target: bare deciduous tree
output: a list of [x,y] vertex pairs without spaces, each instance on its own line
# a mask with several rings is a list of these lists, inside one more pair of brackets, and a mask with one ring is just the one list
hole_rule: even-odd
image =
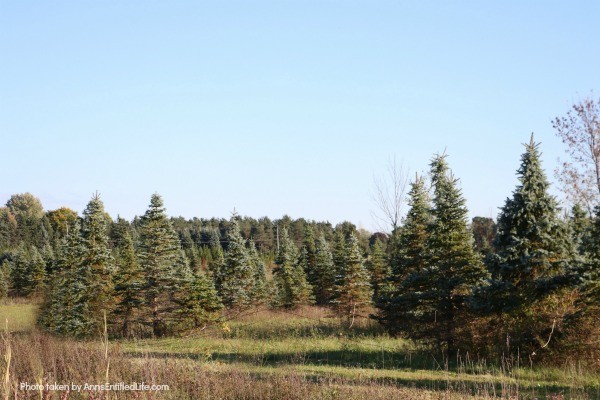
[[568,199],[574,203],[581,203],[591,213],[600,198],[600,98],[597,102],[590,96],[573,105],[571,109],[565,116],[555,118],[552,123],[562,141],[567,147],[566,151],[571,160],[563,163],[555,172],[556,177],[562,185]]
[[399,164],[394,156],[388,162],[386,172],[379,176],[373,176],[374,186],[372,198],[377,210],[370,213],[381,231],[388,232],[388,233],[396,229],[399,225],[402,214],[402,210],[405,200],[405,192],[408,180],[408,172],[401,161]]

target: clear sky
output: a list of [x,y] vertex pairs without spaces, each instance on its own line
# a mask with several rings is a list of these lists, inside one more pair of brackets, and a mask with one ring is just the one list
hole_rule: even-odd
[[425,171],[432,154],[446,150],[452,169],[461,182],[471,215],[494,216],[514,187],[521,152],[532,131],[542,143],[545,166],[550,176],[564,150],[551,125],[551,118],[565,113],[573,102],[600,88],[600,3],[575,1],[314,1],[0,1],[0,204],[12,194],[29,191],[41,198],[47,210],[66,205],[80,212],[97,189],[111,214],[129,218],[144,212],[154,191],[163,195],[170,216],[228,217],[234,206],[241,215],[278,217],[284,215],[337,222],[347,219],[368,229],[375,228],[370,213],[373,176],[384,171],[388,158],[394,155],[413,171]]

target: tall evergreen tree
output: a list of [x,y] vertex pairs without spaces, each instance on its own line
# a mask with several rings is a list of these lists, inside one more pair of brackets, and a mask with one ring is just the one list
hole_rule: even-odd
[[417,180],[413,185],[411,192],[411,210],[407,218],[401,239],[406,245],[393,271],[399,284],[388,300],[380,303],[381,311],[379,318],[393,331],[402,331],[414,338],[430,340],[445,347],[448,356],[454,356],[456,350],[459,328],[463,326],[467,313],[467,301],[473,289],[482,283],[487,274],[479,257],[474,251],[472,235],[467,225],[467,211],[464,198],[457,186],[457,180],[453,178],[448,167],[445,156],[435,156],[431,163],[431,174],[434,191],[433,204],[430,217],[425,210],[426,198],[423,191],[424,183]]
[[247,250],[245,241],[241,234],[239,225],[238,216],[234,214],[231,219],[229,225],[226,235],[227,247],[227,251],[217,276],[217,288],[224,305],[230,308],[243,308],[251,305],[253,289],[255,284],[254,280],[255,272]]
[[151,325],[154,336],[163,336],[167,331],[169,320],[172,315],[175,305],[172,299],[172,292],[177,286],[178,281],[175,271],[180,255],[180,246],[178,238],[169,220],[166,215],[162,198],[157,194],[152,194],[150,205],[140,222],[139,232],[140,236],[139,251],[139,260],[143,273],[143,283],[141,289],[144,296],[144,304],[147,311],[143,321]]
[[427,245],[430,227],[432,222],[431,207],[424,177],[417,176],[411,184],[408,200],[409,209],[402,226],[397,228],[393,233],[388,245],[391,249],[390,254],[391,271],[387,284],[383,286],[376,300],[376,305],[379,310],[375,318],[393,333],[403,332],[410,333],[413,328],[418,326],[417,322],[413,321],[414,311],[411,307],[416,307],[418,300],[415,296],[418,283],[407,278],[413,274],[428,270],[429,262]]
[[89,294],[89,310],[93,317],[94,321],[94,328],[101,332],[105,314],[110,314],[112,307],[112,292],[113,288],[112,275],[114,268],[114,261],[109,247],[108,226],[109,221],[105,212],[103,203],[100,198],[97,192],[91,199],[83,213],[82,234],[85,251],[82,262],[90,274],[88,285]]
[[514,348],[533,348],[548,337],[546,330],[550,330],[553,318],[548,319],[546,302],[560,286],[567,268],[569,245],[565,228],[558,217],[558,206],[556,200],[548,192],[549,185],[541,165],[539,145],[534,142],[532,134],[530,143],[526,144],[518,171],[519,183],[511,198],[507,199],[498,218],[498,231],[495,243],[497,254],[491,261],[489,266],[493,281],[476,298],[475,306],[499,316],[492,328],[495,336],[510,337]]
[[362,256],[356,235],[350,232],[346,246],[346,254],[344,266],[338,279],[338,284],[335,290],[335,298],[333,302],[337,309],[351,321],[350,325],[352,325],[356,316],[367,306],[371,304],[372,297],[373,293],[370,285],[368,272],[364,265]]
[[288,308],[293,308],[299,305],[312,303],[312,289],[307,281],[305,272],[299,262],[298,251],[289,236],[286,228],[281,229],[281,241],[280,248],[275,261],[277,267],[273,270],[275,283],[277,290],[276,305]]

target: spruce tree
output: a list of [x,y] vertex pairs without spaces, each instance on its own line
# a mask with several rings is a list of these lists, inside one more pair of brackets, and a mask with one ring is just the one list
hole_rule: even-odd
[[176,312],[178,324],[181,329],[194,328],[198,328],[204,325],[218,320],[223,306],[218,296],[217,292],[211,279],[201,271],[194,273],[187,279],[182,282],[182,291],[180,291],[180,295],[176,300],[178,307]]
[[404,332],[410,334],[411,330],[419,324],[411,319],[415,314],[411,307],[416,307],[419,301],[416,297],[417,283],[407,279],[412,274],[416,274],[428,268],[427,244],[429,235],[430,226],[432,222],[431,207],[424,177],[416,176],[408,194],[408,201],[409,209],[401,227],[397,228],[393,233],[389,244],[390,252],[391,269],[389,278],[376,299],[376,305],[379,310],[375,318],[393,333]]
[[89,306],[92,294],[89,289],[90,285],[91,273],[86,263],[83,262],[86,250],[81,235],[80,221],[76,221],[66,238],[62,239],[57,259],[57,271],[52,280],[50,290],[47,295],[40,314],[40,322],[46,329],[59,334],[81,338],[90,336],[93,332],[95,322],[90,311]]
[[308,280],[311,285],[314,284],[312,280],[315,263],[316,249],[316,245],[314,236],[314,232],[311,226],[307,224],[305,228],[303,242],[301,252],[302,257],[301,262],[303,268],[307,276]]
[[286,228],[281,229],[281,241],[280,248],[275,261],[276,267],[273,271],[275,284],[277,290],[276,305],[287,308],[293,308],[303,304],[310,304],[312,301],[312,289],[307,281],[305,273],[299,261],[298,251],[289,236]]
[[334,306],[350,321],[350,326],[352,326],[356,316],[367,306],[371,304],[372,296],[373,295],[370,283],[368,272],[364,265],[362,256],[356,235],[352,232],[349,236],[346,245],[346,252],[345,261],[338,280],[338,284],[335,289],[335,298],[333,301]]
[[[435,156],[430,165],[434,194],[432,203],[431,218],[423,210],[426,199],[423,195],[423,183],[415,182],[411,195],[412,206],[402,237],[407,244],[393,271],[399,282],[397,288],[383,305],[379,318],[393,331],[402,331],[414,338],[432,341],[445,348],[449,358],[455,355],[459,330],[464,326],[468,311],[467,306],[472,290],[481,284],[487,275],[478,255],[474,252],[472,235],[467,225],[467,211],[464,199],[448,167],[445,156]],[[419,237],[425,240],[424,247],[419,242]]]
[[316,242],[315,251],[315,264],[313,272],[313,291],[317,304],[322,305],[326,305],[330,303],[334,296],[337,279],[337,272],[328,243],[322,234]]
[[85,250],[82,261],[90,275],[88,284],[90,293],[89,298],[89,311],[93,316],[95,329],[101,332],[104,321],[104,314],[111,314],[112,304],[112,292],[113,288],[112,275],[114,268],[114,261],[109,248],[108,225],[109,221],[105,212],[103,203],[100,199],[99,195],[96,193],[87,205],[83,213],[82,233],[83,243]]
[[438,343],[445,343],[448,357],[453,357],[456,350],[457,331],[463,324],[467,315],[468,300],[473,290],[483,284],[487,274],[478,254],[474,250],[472,234],[468,227],[468,213],[465,200],[457,186],[457,180],[451,175],[445,156],[436,156],[430,165],[434,191],[432,217],[434,222],[430,225],[427,244],[429,257],[430,268],[416,274],[413,279],[425,278],[430,285],[431,293],[423,292],[420,297],[424,303],[429,303],[428,312],[423,317],[430,325],[433,321],[433,331],[427,332],[428,336],[433,335]]
[[381,289],[385,284],[391,273],[390,267],[386,256],[383,244],[379,239],[376,239],[370,249],[369,260],[365,263],[370,276],[371,285],[373,290],[373,299],[377,299]]
[[525,145],[525,152],[521,158],[521,164],[517,172],[519,184],[514,191],[512,198],[507,199],[498,218],[498,230],[495,242],[497,253],[490,263],[489,268],[492,275],[492,282],[475,298],[474,307],[500,317],[495,319],[494,330],[495,341],[510,337],[512,348],[533,349],[543,340],[547,340],[546,329],[550,330],[553,319],[545,313],[553,307],[545,300],[551,298],[554,293],[564,285],[564,278],[567,268],[569,245],[565,227],[558,218],[558,206],[555,198],[548,193],[549,185],[541,165],[539,145],[534,142],[532,134],[530,143]]
[[144,302],[144,297],[142,292],[143,282],[143,272],[138,261],[130,231],[127,225],[121,223],[116,226],[114,230],[116,270],[114,278],[114,299],[115,305],[114,312],[117,318],[120,322],[120,329],[122,337],[128,337],[130,334],[130,328],[136,313]]
[[254,301],[254,304],[259,304],[268,298],[268,287],[265,264],[258,251],[254,242],[255,241],[250,241],[248,247],[249,260],[254,271],[253,276],[253,287],[251,296]]
[[175,270],[180,257],[180,246],[178,237],[166,215],[162,198],[157,194],[152,194],[150,205],[140,222],[139,233],[140,237],[139,248],[139,260],[143,275],[143,280],[141,291],[144,296],[145,313],[143,317],[144,322],[150,325],[154,336],[161,336],[167,333],[168,323],[175,305],[172,299],[172,293],[178,282]]
[[39,251],[35,247],[31,247],[29,254],[28,268],[27,273],[29,282],[28,283],[28,291],[30,295],[39,295],[46,289],[46,263]]
[[225,256],[218,272],[217,281],[217,288],[224,305],[229,308],[244,308],[252,305],[252,297],[253,289],[255,284],[254,280],[255,272],[247,250],[245,241],[241,234],[239,225],[238,216],[234,214],[230,220],[229,227],[226,234],[227,250]]

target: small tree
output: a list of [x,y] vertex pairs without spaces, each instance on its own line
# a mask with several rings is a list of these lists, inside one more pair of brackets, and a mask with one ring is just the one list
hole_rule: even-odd
[[246,247],[246,242],[241,234],[237,215],[235,214],[231,217],[228,230],[226,234],[227,250],[223,262],[221,263],[217,278],[217,288],[224,305],[229,308],[244,308],[252,305],[252,297],[253,289],[255,284],[254,279],[255,272]]
[[373,289],[373,299],[377,299],[380,293],[380,289],[384,286],[391,273],[390,266],[387,260],[383,243],[378,239],[376,239],[370,250],[369,258],[366,264],[371,280],[371,285]]
[[336,281],[338,275],[328,243],[322,234],[316,242],[315,255],[315,264],[312,276],[313,284],[313,291],[317,304],[322,305],[326,305],[330,303],[335,293]]
[[370,285],[368,272],[364,265],[362,256],[356,235],[351,232],[346,245],[347,254],[345,263],[338,280],[338,284],[335,290],[335,299],[332,301],[335,306],[343,315],[347,317],[351,327],[354,323],[355,317],[366,307],[371,304],[373,293]]
[[275,283],[277,290],[276,305],[287,308],[293,308],[303,304],[310,304],[312,301],[312,289],[307,281],[305,272],[299,262],[298,251],[288,235],[287,229],[283,228],[281,234],[281,245],[275,261],[277,267],[273,270]]

